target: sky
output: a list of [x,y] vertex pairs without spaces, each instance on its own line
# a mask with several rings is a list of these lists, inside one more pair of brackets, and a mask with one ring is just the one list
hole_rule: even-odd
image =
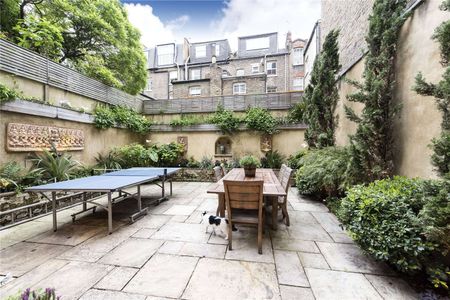
[[315,23],[320,17],[320,0],[229,0],[223,1],[217,0],[183,1],[163,0],[121,0],[127,10],[129,19],[133,25],[139,29],[142,35],[141,40],[146,47],[153,47],[159,44],[175,42],[182,43],[184,36],[191,42],[198,42],[228,38],[232,50],[237,51],[237,37],[242,36],[273,32],[278,32],[279,48],[283,47],[287,32],[291,30],[293,39],[299,38],[308,39]]

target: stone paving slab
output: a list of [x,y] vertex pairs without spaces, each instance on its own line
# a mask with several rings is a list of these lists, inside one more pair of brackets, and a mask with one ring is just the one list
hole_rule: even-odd
[[262,254],[258,254],[257,238],[256,236],[251,238],[245,239],[241,238],[237,239],[233,238],[232,245],[232,250],[227,250],[225,257],[225,259],[248,261],[255,262],[274,263],[273,251],[272,250],[270,240],[269,238],[264,238],[262,245]]
[[99,263],[115,265],[120,266],[131,267],[135,267],[139,268],[152,256],[163,243],[164,242],[159,240],[145,239],[140,239],[130,238],[124,242],[100,259]]
[[227,247],[226,245],[202,244],[182,242],[168,241],[158,250],[159,253],[188,256],[205,257],[215,258],[222,259],[224,258]]
[[205,258],[200,260],[182,297],[184,299],[216,299],[220,300],[227,299],[280,299],[278,286],[274,264],[221,260]]
[[311,213],[314,217],[320,224],[328,233],[344,233],[343,229],[339,226],[340,223],[336,217],[331,213],[325,213],[313,212]]
[[162,215],[148,215],[136,221],[133,225],[137,227],[142,228],[158,229],[161,227],[171,218],[170,216]]
[[63,252],[72,248],[68,246],[44,244],[25,242],[21,242],[0,251],[0,264],[1,268],[0,273],[5,274],[10,273],[14,276],[20,276],[34,268],[44,263],[48,260],[57,256]]
[[290,203],[295,211],[314,212],[328,212],[328,208],[324,205],[320,203],[313,203],[315,202],[308,203],[302,202],[298,203],[294,202],[291,201]]
[[419,295],[404,281],[401,279],[393,277],[372,275],[364,275],[371,283],[381,295],[384,299],[395,300],[405,300],[420,299]]
[[59,258],[73,260],[91,262],[96,262],[102,257],[113,249],[118,245],[127,239],[139,229],[131,226],[127,226],[113,232],[113,234],[103,233],[97,235],[81,244],[65,252],[59,256]]
[[377,292],[366,278],[361,274],[336,271],[305,268],[305,271],[308,277],[314,295],[317,300],[341,300],[345,299],[358,300],[381,300],[382,298]]
[[299,239],[304,240],[318,241],[329,242],[333,242],[333,241],[327,232],[321,227],[316,224],[294,224],[290,226],[288,231],[291,238]]
[[313,216],[310,212],[299,211],[295,211],[291,210],[292,211],[288,211],[288,212],[290,219],[290,223],[293,224],[304,224],[302,223],[311,224],[318,224],[318,221]]
[[276,268],[279,283],[287,285],[305,287],[310,287],[309,283],[302,266],[299,258],[296,252],[288,251],[275,250],[274,252]]
[[353,240],[345,233],[329,233],[333,240],[337,243],[343,243],[354,244]]
[[196,208],[196,206],[184,205],[173,205],[167,210],[162,214],[167,215],[178,215],[189,216]]
[[111,266],[81,262],[71,262],[48,277],[42,280],[33,286],[32,289],[36,289],[40,288],[44,289],[48,287],[54,287],[58,295],[62,295],[64,300],[77,299],[110,271],[112,268]]
[[202,243],[206,243],[209,238],[209,234],[205,234],[205,227],[200,224],[176,223],[169,223],[161,227],[160,230],[153,234],[152,239],[168,240],[179,241],[191,242]]
[[307,241],[295,239],[288,238],[282,239],[284,238],[273,238],[272,240],[272,244],[274,249],[283,250],[298,251],[316,253],[320,253],[320,252],[314,241]]
[[365,255],[357,245],[351,244],[325,243],[319,242],[317,244],[321,252],[332,269],[335,270],[353,272],[357,272],[373,274],[389,274],[389,269],[382,264],[377,262]]
[[99,289],[115,290],[119,291],[123,289],[124,287],[138,271],[138,268],[122,267],[116,267],[100,281],[94,286]]
[[330,269],[329,265],[321,254],[314,253],[310,253],[300,252],[298,254],[303,267],[315,268],[322,269]]
[[85,293],[80,299],[81,300],[146,300],[146,296],[145,295],[133,294],[115,291],[101,290],[95,289],[91,289]]
[[52,230],[46,232],[30,239],[28,241],[34,242],[51,244],[66,245],[75,246],[85,241],[95,235],[107,229],[105,228],[94,226],[78,225],[68,224],[60,228],[55,232]]
[[284,285],[280,285],[280,289],[281,295],[282,300],[300,300],[298,299],[305,300],[313,300],[315,299],[313,294],[310,288],[305,288],[290,286]]
[[197,263],[198,259],[193,257],[179,256],[160,254],[156,254],[151,258],[122,291],[155,296],[176,298],[181,296]]
[[56,259],[51,259],[40,265],[22,276],[12,280],[5,285],[0,287],[0,295],[5,296],[16,295],[19,291],[23,291],[33,285],[50,275],[55,273],[64,266],[70,262]]
[[156,229],[144,228],[142,228],[132,235],[133,238],[142,238],[149,239],[156,231]]

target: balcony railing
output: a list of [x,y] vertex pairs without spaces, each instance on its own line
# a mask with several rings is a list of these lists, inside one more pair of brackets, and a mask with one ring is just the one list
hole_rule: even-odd
[[143,113],[152,115],[157,114],[197,113],[206,112],[214,112],[217,108],[220,105],[229,110],[236,111],[244,111],[250,107],[259,107],[271,110],[283,110],[291,108],[293,105],[302,101],[303,92],[289,92],[285,93],[256,94],[242,95],[218,96],[208,97],[188,98],[164,100],[147,100],[143,102]]

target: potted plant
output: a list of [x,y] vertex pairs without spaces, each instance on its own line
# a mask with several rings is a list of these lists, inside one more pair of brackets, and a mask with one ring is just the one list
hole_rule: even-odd
[[240,165],[244,168],[244,172],[246,177],[255,177],[256,172],[256,168],[260,166],[259,160],[255,158],[255,157],[251,155],[246,155],[248,156],[245,156],[239,161]]

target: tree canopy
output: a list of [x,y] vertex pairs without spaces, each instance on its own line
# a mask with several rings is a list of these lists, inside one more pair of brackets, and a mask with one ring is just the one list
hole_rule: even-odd
[[135,95],[144,88],[146,83],[146,61],[140,41],[140,33],[128,21],[126,12],[119,0],[1,0],[0,29],[4,36],[21,46],[34,50],[56,61],[76,69],[90,77],[97,79],[108,85],[116,87]]

